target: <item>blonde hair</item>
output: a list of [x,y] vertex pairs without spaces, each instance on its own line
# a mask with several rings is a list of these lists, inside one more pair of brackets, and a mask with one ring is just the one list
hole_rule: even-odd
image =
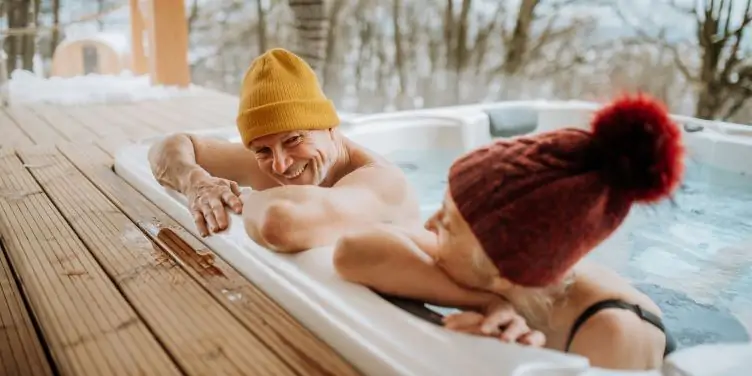
[[[538,330],[551,327],[551,308],[555,302],[566,300],[569,289],[574,284],[575,278],[575,272],[569,272],[561,281],[555,284],[540,288],[527,287],[515,285],[504,295],[512,304],[517,311],[521,315],[528,321],[528,325]],[[483,251],[479,249],[477,252],[472,252],[470,256],[470,261],[475,273],[481,275],[490,282],[493,277],[503,277],[499,272],[497,268]]]
[[574,273],[568,273],[566,277],[558,283],[541,288],[533,288],[515,285],[509,293],[507,298],[513,305],[520,315],[521,315],[528,321],[528,325],[538,330],[551,328],[551,313],[554,303],[566,302],[568,291],[575,281],[575,277]]

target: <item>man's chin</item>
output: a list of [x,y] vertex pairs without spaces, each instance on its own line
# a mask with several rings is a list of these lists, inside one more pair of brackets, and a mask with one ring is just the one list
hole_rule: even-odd
[[279,179],[280,178],[276,179],[280,184],[285,185],[314,185],[313,179],[309,177],[301,176],[301,177],[294,179],[287,179],[283,178]]

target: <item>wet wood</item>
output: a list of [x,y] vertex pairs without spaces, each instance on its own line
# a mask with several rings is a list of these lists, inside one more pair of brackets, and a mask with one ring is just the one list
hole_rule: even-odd
[[44,353],[42,342],[35,331],[33,324],[22,297],[23,295],[6,260],[5,248],[0,238],[0,375],[15,375],[19,376],[44,375],[52,375],[52,369]]
[[[114,205],[65,158],[54,149],[34,148],[17,152],[25,164],[34,166],[31,172],[77,234],[90,250],[122,293],[179,365],[188,375],[229,374],[287,375],[296,373],[254,336],[188,274],[159,246],[154,244],[135,224]],[[86,144],[73,147],[84,148]]]
[[293,318],[277,304],[172,219],[113,172],[109,167],[113,163],[110,156],[92,146],[81,146],[63,143],[59,148],[110,200],[155,241],[163,245],[170,252],[171,256],[268,347],[300,374],[311,375],[350,375],[357,374],[356,370],[331,348]]
[[[11,265],[18,275],[23,289],[57,368],[61,374],[80,375],[131,375],[136,374],[175,375],[180,374],[179,370],[153,335],[75,232],[27,169],[45,169],[44,165],[24,164],[14,153],[0,150],[0,217],[3,221],[0,230]],[[65,174],[74,173],[68,169]]]

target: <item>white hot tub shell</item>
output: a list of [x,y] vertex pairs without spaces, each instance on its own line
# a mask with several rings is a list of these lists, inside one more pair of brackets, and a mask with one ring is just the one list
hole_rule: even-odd
[[[365,374],[374,375],[571,375],[724,375],[735,367],[752,368],[752,348],[747,345],[701,346],[677,352],[668,359],[663,370],[638,373],[621,373],[590,368],[585,358],[550,350],[528,348],[491,339],[453,333],[395,306],[365,287],[343,281],[333,272],[331,247],[323,247],[292,255],[277,254],[256,244],[246,235],[239,215],[231,214],[231,226],[226,232],[202,239],[205,244],[238,270]],[[470,149],[491,141],[489,119],[484,111],[489,105],[449,109],[427,110],[355,117],[343,125],[343,132],[355,141],[385,155],[396,150]],[[147,151],[153,139],[123,148],[116,154],[115,171],[194,235],[198,235],[183,196],[158,184],[152,176],[147,159]],[[700,158],[712,164],[722,164],[730,161],[723,151],[730,149],[745,153],[748,165],[736,169],[752,172],[752,137],[727,134],[708,126],[704,132],[684,133],[693,158]],[[561,118],[546,112],[545,104],[524,102],[498,105],[518,110],[522,106],[539,114],[539,120]],[[225,130],[196,132],[218,138],[240,141],[236,131],[231,127]],[[551,121],[537,124],[542,129],[552,129],[562,125]],[[584,120],[588,114],[580,113],[578,117]],[[551,106],[550,111],[560,111],[559,107]]]

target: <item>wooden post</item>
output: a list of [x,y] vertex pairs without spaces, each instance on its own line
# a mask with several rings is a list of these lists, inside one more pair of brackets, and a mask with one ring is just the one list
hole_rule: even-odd
[[188,30],[184,0],[142,0],[141,7],[144,23],[148,31],[148,64],[152,85],[164,85],[186,87],[191,83],[190,71],[188,64]]
[[143,75],[148,73],[148,67],[146,57],[144,50],[143,35],[146,30],[145,28],[143,16],[139,7],[139,0],[130,0],[131,37],[131,70],[136,75]]

